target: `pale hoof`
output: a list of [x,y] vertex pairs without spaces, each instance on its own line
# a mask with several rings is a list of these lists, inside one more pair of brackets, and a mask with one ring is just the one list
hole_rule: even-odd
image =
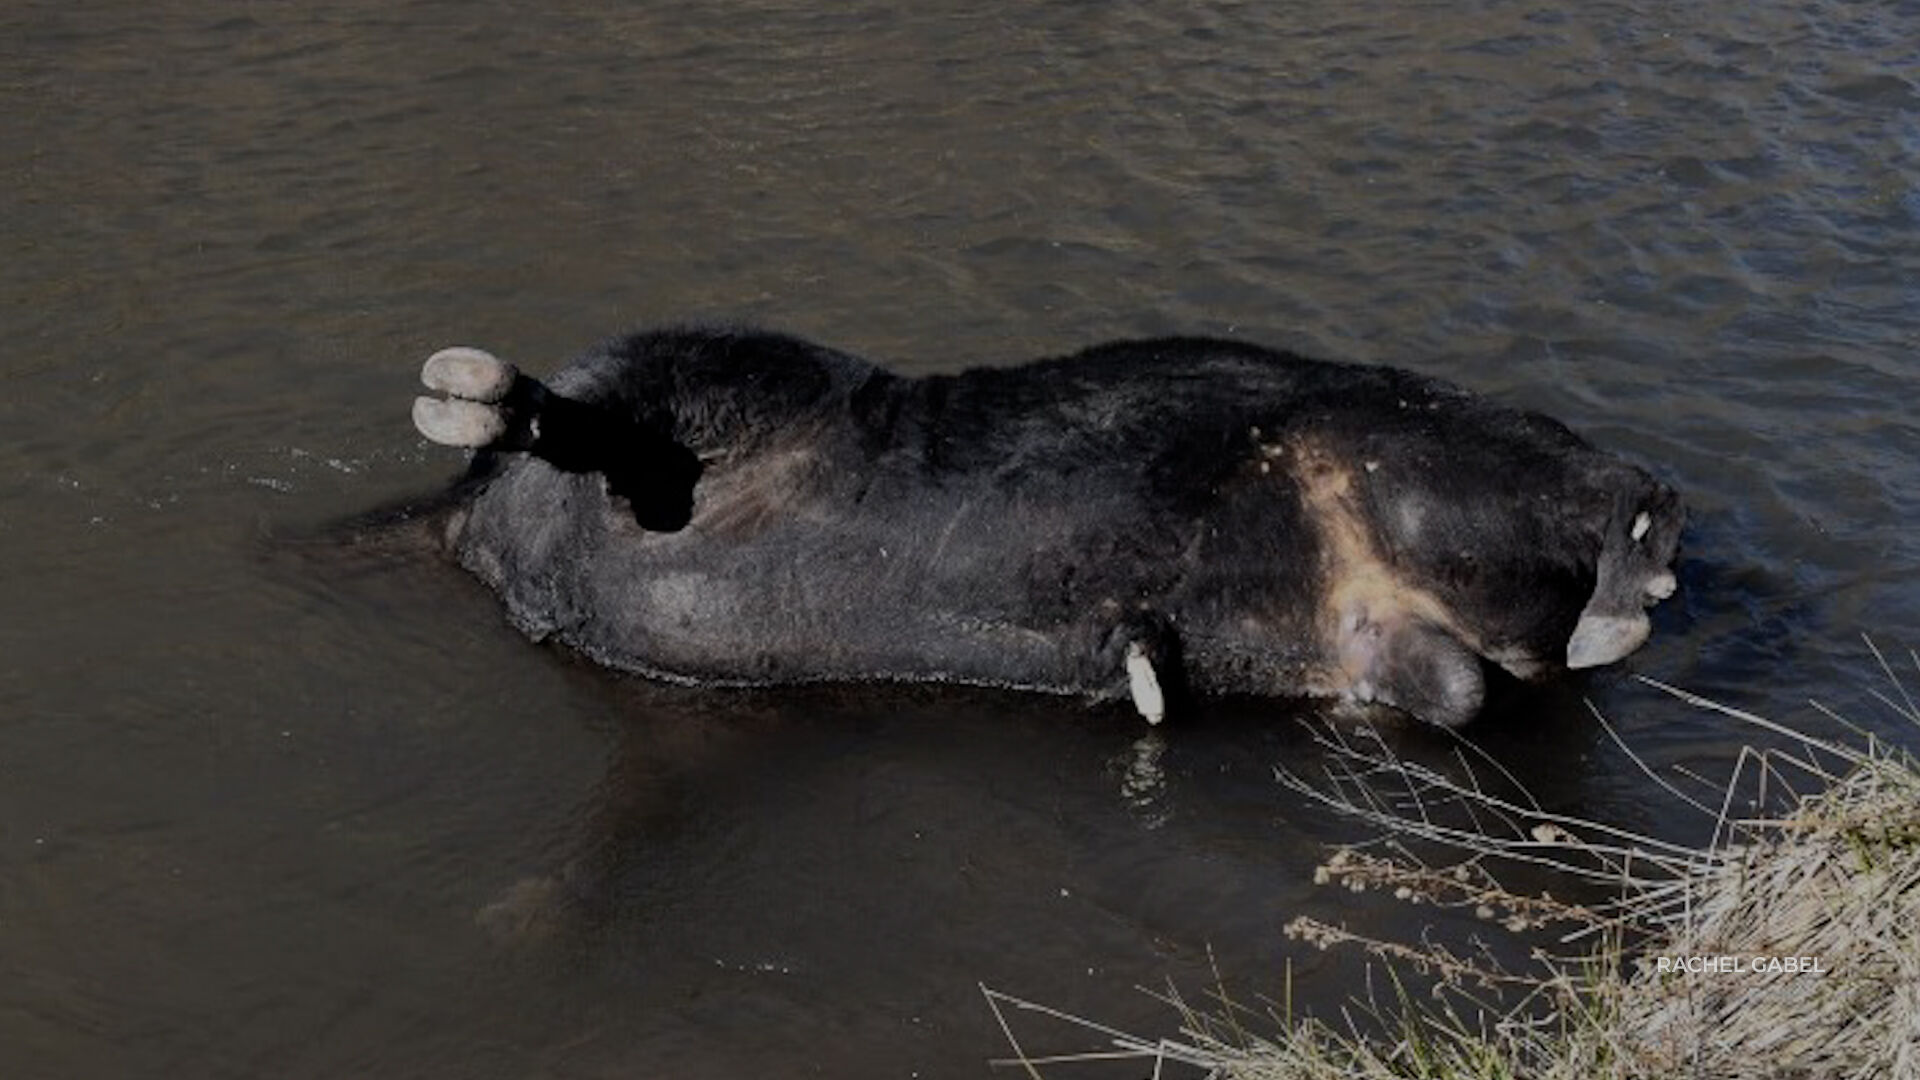
[[412,410],[413,422],[420,433],[433,442],[447,446],[474,449],[490,446],[502,439],[509,429],[508,418],[498,406],[460,398],[440,399],[422,396],[415,399]]
[[1620,660],[1639,648],[1651,634],[1651,622],[1644,614],[1602,615],[1590,611],[1582,614],[1569,641],[1566,662],[1568,669],[1575,670],[1603,666]]
[[1138,641],[1128,645],[1125,662],[1129,681],[1130,696],[1137,712],[1151,725],[1158,725],[1164,720],[1166,713],[1165,695],[1157,673],[1144,647]]
[[421,381],[430,389],[458,398],[481,403],[496,403],[502,401],[511,389],[518,374],[512,365],[481,349],[461,346],[442,349],[428,358],[422,368]]

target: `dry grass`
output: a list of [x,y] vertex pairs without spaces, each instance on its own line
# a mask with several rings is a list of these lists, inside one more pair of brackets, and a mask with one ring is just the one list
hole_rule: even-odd
[[[1649,771],[1674,797],[1712,821],[1713,840],[1697,849],[1541,810],[1506,776],[1497,789],[1397,758],[1368,734],[1324,736],[1331,764],[1319,779],[1281,773],[1287,786],[1371,826],[1381,840],[1335,851],[1315,877],[1326,886],[1387,893],[1403,902],[1474,913],[1495,933],[1538,943],[1520,970],[1507,970],[1485,948],[1462,953],[1431,941],[1389,942],[1304,916],[1289,923],[1288,935],[1322,948],[1359,948],[1381,961],[1386,985],[1372,988],[1334,1023],[1298,1014],[1285,1002],[1250,1010],[1216,987],[1199,1007],[1170,992],[1162,996],[1180,1019],[1177,1036],[1146,1040],[983,988],[1014,1054],[1000,1064],[1037,1079],[1068,1063],[1127,1061],[1125,1075],[1196,1076],[1256,1080],[1519,1078],[1920,1077],[1920,764],[1862,731],[1851,744],[1814,739],[1757,716],[1652,682],[1693,707],[1754,727],[1786,748],[1744,752],[1717,805],[1696,801]],[[1091,1054],[1035,1056],[1015,1037],[1015,1018],[1041,1015],[1076,1026],[1107,1044]],[[1563,882],[1566,896],[1518,893],[1501,883],[1521,871]],[[1876,649],[1893,694],[1879,700],[1920,729],[1920,712]],[[1662,959],[1733,965],[1732,971],[1662,970]],[[1737,792],[1778,813],[1736,816]],[[1418,994],[1400,980],[1405,972],[1432,991]]]

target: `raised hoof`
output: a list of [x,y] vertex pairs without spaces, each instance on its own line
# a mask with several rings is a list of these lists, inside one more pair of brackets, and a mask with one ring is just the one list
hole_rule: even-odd
[[502,401],[510,391],[518,374],[512,365],[483,350],[462,346],[442,349],[428,358],[421,371],[421,380],[426,387],[453,397],[481,403],[496,403]]
[[415,399],[412,410],[412,417],[416,427],[425,437],[441,445],[473,449],[488,447],[502,440],[509,429],[509,422],[503,410],[494,405],[459,398],[441,399],[422,396]]

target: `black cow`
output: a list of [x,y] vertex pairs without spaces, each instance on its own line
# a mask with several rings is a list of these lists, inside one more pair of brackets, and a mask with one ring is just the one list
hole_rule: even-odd
[[455,557],[500,594],[515,624],[613,667],[705,686],[884,680],[969,683],[1130,700],[1152,722],[1185,695],[1308,696],[1385,704],[1451,727],[1473,718],[1484,699],[1484,661],[1527,679],[1618,661],[1648,637],[1647,607],[1670,595],[1683,510],[1674,491],[1543,416],[1499,406],[1450,384],[1390,368],[1321,362],[1227,340],[1169,339],[1110,344],[1024,366],[912,378],[792,337],[737,330],[672,330],[613,339],[541,383],[479,349],[446,349],[426,361],[414,422],[434,442],[480,449],[444,533]]

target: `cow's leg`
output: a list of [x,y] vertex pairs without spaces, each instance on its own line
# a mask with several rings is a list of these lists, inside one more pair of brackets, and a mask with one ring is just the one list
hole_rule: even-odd
[[419,396],[413,404],[413,420],[426,438],[443,445],[483,450],[528,452],[567,472],[604,473],[610,493],[630,500],[636,520],[645,528],[661,531],[677,530],[690,520],[693,488],[702,468],[695,454],[669,437],[613,410],[561,396],[492,354],[465,346],[438,351],[426,361],[421,374],[422,384],[446,397]]

